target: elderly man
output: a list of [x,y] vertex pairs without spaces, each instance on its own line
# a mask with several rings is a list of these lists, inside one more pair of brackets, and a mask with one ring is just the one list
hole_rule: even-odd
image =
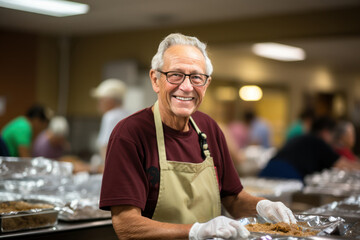
[[217,124],[207,115],[197,110],[211,81],[212,66],[206,52],[206,45],[194,37],[190,37],[179,34],[170,34],[160,44],[158,50],[152,61],[150,76],[153,89],[157,94],[159,100],[152,106],[142,110],[122,121],[116,126],[110,138],[102,184],[100,208],[111,209],[114,229],[120,239],[180,239],[235,238],[246,237],[250,234],[239,222],[221,215],[221,203],[235,219],[258,214],[272,221],[296,222],[292,212],[282,204],[252,196],[244,191],[230,157],[224,136]]

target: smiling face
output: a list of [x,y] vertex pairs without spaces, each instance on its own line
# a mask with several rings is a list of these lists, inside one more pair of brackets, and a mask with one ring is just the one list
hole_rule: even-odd
[[[172,84],[167,81],[165,75],[161,74],[159,80],[157,77],[159,73],[153,69],[150,72],[153,89],[158,95],[159,107],[162,120],[167,125],[176,129],[179,129],[179,125],[184,127],[192,113],[193,113],[197,110],[201,103],[211,79],[210,77],[205,86],[193,86],[187,76],[184,81],[184,82],[179,85]],[[174,45],[166,50],[163,57],[164,63],[163,67],[160,70],[164,72],[173,71],[181,72],[187,74],[199,73],[206,74],[206,68],[205,59],[200,50],[193,46],[185,45]]]

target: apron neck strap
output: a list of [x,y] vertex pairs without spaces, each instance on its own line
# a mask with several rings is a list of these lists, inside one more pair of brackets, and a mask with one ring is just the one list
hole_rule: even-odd
[[154,105],[154,118],[156,130],[156,134],[158,149],[159,160],[160,164],[167,166],[167,160],[166,156],[165,143],[163,130],[161,118],[158,101],[156,101]]
[[201,132],[201,131],[196,124],[192,117],[190,117],[190,122],[195,129],[198,134],[199,138],[200,145],[201,149],[202,156],[203,158],[210,157],[210,153],[207,142],[207,137],[205,133]]
[[[163,130],[161,118],[158,101],[156,101],[154,105],[154,119],[156,128],[158,151],[160,162],[166,162],[167,158],[166,157],[165,143]],[[196,131],[199,137],[199,142],[200,144],[202,157],[205,159],[205,158],[210,157],[210,153],[207,142],[207,137],[205,133],[201,132],[201,131],[196,124],[192,117],[190,117],[190,122]]]

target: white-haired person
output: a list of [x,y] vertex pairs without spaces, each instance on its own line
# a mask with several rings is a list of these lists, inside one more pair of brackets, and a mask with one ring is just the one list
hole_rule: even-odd
[[34,142],[32,152],[32,157],[43,157],[57,160],[67,154],[70,150],[70,145],[67,139],[69,132],[69,126],[68,122],[65,117],[61,116],[56,116],[51,119],[48,128],[38,135]]
[[91,91],[92,96],[97,99],[98,106],[98,110],[102,115],[101,123],[99,132],[97,140],[97,146],[98,146],[101,159],[97,163],[92,161],[93,167],[97,168],[93,171],[102,172],[103,170],[103,166],[104,164],[106,151],[110,135],[113,129],[118,122],[130,114],[123,106],[124,99],[127,91],[127,85],[122,81],[118,79],[111,78],[103,81],[96,88]]
[[126,118],[118,123],[110,138],[107,152],[100,199],[100,209],[111,210],[113,227],[119,239],[206,239],[213,238],[236,239],[248,237],[249,231],[237,221],[229,217],[221,216],[221,203],[234,219],[258,214],[274,222],[296,222],[293,212],[281,202],[274,202],[251,195],[244,190],[230,156],[223,133],[215,121],[205,114],[197,110],[211,81],[212,66],[206,51],[206,45],[194,37],[185,36],[181,34],[170,34],[161,42],[152,62],[152,67],[149,74],[153,89],[159,98],[156,103]]
[[356,140],[356,135],[355,128],[352,122],[343,120],[343,121],[338,122],[335,128],[333,136],[333,140],[332,144],[336,152],[340,155],[346,157],[347,160],[351,162],[360,162],[360,158],[353,153],[353,148],[355,144]]

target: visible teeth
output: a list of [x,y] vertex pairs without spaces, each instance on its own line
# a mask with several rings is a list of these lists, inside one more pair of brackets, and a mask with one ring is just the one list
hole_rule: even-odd
[[190,96],[189,98],[181,97],[176,96],[177,99],[187,101],[192,100],[192,99]]

